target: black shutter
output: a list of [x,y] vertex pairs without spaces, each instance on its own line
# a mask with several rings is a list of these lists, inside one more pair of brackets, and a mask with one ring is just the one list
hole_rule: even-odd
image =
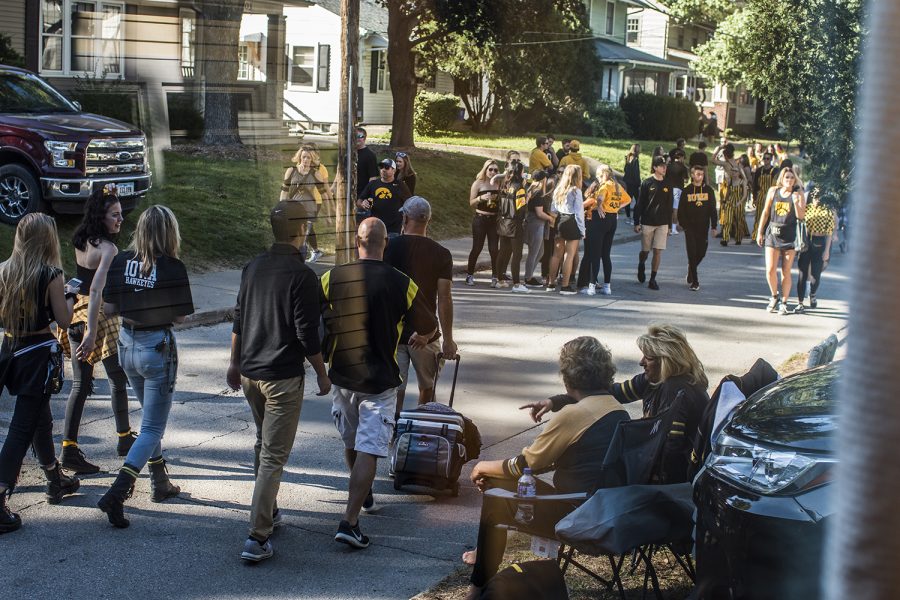
[[374,94],[377,93],[377,83],[379,63],[379,51],[374,49],[371,53],[370,78],[370,93]]
[[330,88],[330,45],[319,44],[318,49],[318,57],[317,90],[322,91],[328,91]]

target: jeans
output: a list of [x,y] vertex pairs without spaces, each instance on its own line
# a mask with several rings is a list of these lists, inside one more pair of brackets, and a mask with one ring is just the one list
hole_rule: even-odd
[[171,406],[177,372],[177,350],[172,330],[132,331],[123,326],[118,343],[121,364],[143,410],[140,432],[124,461],[138,470],[142,469],[149,459],[162,455],[161,441],[164,435]]
[[256,427],[255,462],[255,482],[251,506],[250,523],[250,535],[259,540],[265,540],[271,535],[273,528],[273,513],[284,466],[287,462],[296,436],[304,393],[304,375],[291,378],[272,381],[259,381],[241,377],[242,387],[252,413]]
[[617,213],[608,213],[605,218],[600,218],[595,211],[592,219],[586,221],[586,233],[584,245],[584,253],[578,271],[577,288],[585,287],[590,283],[598,284],[599,266],[603,265],[604,283],[610,283],[612,271],[611,250],[617,225]]
[[485,239],[487,239],[489,254],[491,259],[492,273],[492,277],[497,278],[498,276],[497,266],[498,250],[498,235],[496,229],[497,218],[496,215],[484,215],[476,213],[473,218],[472,224],[473,244],[471,251],[468,258],[467,275],[473,275],[475,270],[476,263],[484,247]]
[[[16,390],[17,394],[14,408],[7,436],[0,451],[0,484],[7,486],[11,490],[15,487],[27,449],[31,446],[42,467],[56,464],[56,458],[52,435],[53,426],[50,405],[50,395],[39,391],[32,386],[28,389]],[[0,373],[6,368],[5,379],[6,383],[30,378],[33,373],[46,373],[50,352],[49,348],[41,348],[33,350],[16,358],[8,356],[16,349],[26,347],[38,342],[53,339],[51,334],[41,334],[22,339],[14,349],[7,339],[3,343],[3,355],[8,357],[8,367],[0,366]]]
[[545,234],[543,254],[541,258],[541,275],[547,284],[552,283],[547,280],[549,279],[550,263],[554,252],[556,232],[556,227],[548,226]]
[[[77,442],[79,430],[85,404],[87,397],[93,393],[93,379],[94,365],[81,361],[73,355],[71,360],[72,368],[72,387],[67,401],[63,433],[64,439]],[[130,427],[128,412],[127,380],[125,372],[121,367],[117,355],[113,355],[101,360],[107,375],[110,388],[112,407],[115,420],[116,431],[120,433],[129,431]],[[81,334],[70,328],[68,335],[73,344],[73,349],[83,338]]]
[[520,284],[521,264],[524,240],[524,233],[523,229],[519,229],[515,237],[500,237],[499,249],[499,253],[497,261],[497,271],[501,276],[505,274],[507,266],[511,263],[512,277],[513,285]]
[[810,236],[810,243],[808,249],[804,252],[798,255],[797,261],[800,274],[797,288],[799,304],[803,302],[806,296],[807,290],[807,285],[809,282],[809,296],[815,296],[820,282],[821,276],[824,266],[824,252],[827,244],[828,236]]
[[533,278],[535,270],[544,253],[544,233],[546,222],[535,217],[529,216],[525,223],[524,242],[528,249],[525,265],[524,279],[527,281]]

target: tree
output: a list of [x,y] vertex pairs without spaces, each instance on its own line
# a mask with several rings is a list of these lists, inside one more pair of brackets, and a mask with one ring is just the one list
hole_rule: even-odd
[[12,42],[10,36],[4,34],[0,34],[0,64],[4,64],[12,66],[24,67],[24,60],[20,54],[12,47]]
[[237,80],[238,70],[238,52],[241,20],[244,6],[243,0],[202,0],[199,23],[203,42],[202,66],[205,86],[203,143],[209,145],[240,145],[241,141],[238,132],[238,109],[234,85]]
[[667,7],[672,18],[681,23],[702,23],[714,25],[720,22],[735,11],[737,4],[732,0],[661,0],[662,4]]
[[700,57],[698,67],[704,75],[731,85],[743,82],[752,94],[766,100],[769,105],[768,118],[780,120],[791,137],[797,139],[809,149],[811,160],[811,176],[818,183],[843,198],[846,194],[852,170],[856,132],[856,94],[860,84],[859,63],[861,41],[863,34],[863,0],[747,0],[744,6],[721,22],[715,37],[697,51]]

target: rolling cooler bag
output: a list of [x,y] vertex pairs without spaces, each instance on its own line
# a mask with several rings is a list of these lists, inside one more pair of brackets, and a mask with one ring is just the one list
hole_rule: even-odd
[[481,443],[479,433],[473,423],[452,408],[459,365],[459,356],[457,356],[449,402],[449,406],[432,401],[414,409],[402,411],[396,425],[395,441],[391,457],[392,470],[394,474],[394,488],[399,491],[405,486],[415,486],[439,492],[448,491],[455,497],[459,491],[458,481],[463,464],[479,455]]

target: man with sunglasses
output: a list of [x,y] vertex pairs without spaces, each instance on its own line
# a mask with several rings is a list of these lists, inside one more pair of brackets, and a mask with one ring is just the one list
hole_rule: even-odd
[[357,127],[355,131],[355,137],[357,153],[357,195],[361,193],[370,180],[378,176],[379,173],[376,154],[366,145],[367,137],[367,133],[365,129]]
[[357,208],[363,212],[369,212],[370,216],[380,219],[384,224],[390,237],[395,237],[400,235],[402,227],[402,217],[400,210],[406,200],[412,195],[405,183],[396,181],[396,164],[392,159],[386,158],[379,163],[379,178],[369,181],[360,194],[357,201]]

